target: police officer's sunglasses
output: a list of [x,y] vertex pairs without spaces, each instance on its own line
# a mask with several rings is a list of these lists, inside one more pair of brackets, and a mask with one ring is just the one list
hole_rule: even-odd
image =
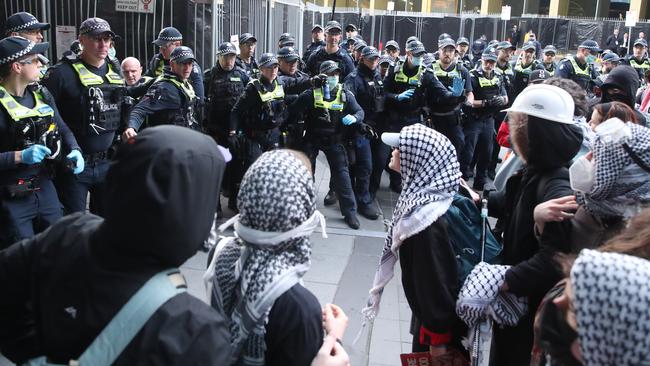
[[40,61],[41,64],[45,65],[49,63],[49,60],[44,56],[40,54],[28,59],[18,61],[19,64],[25,65],[32,64],[38,61]]

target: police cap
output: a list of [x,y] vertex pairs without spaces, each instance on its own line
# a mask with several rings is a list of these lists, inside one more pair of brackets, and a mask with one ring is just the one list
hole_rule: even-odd
[[35,43],[22,37],[12,36],[0,40],[0,65],[2,65],[17,61],[28,55],[39,55],[39,58],[43,64],[47,64],[49,60],[40,54],[46,52],[49,47],[49,43],[47,42]]
[[14,14],[13,14],[6,20],[5,29],[6,34],[14,32],[23,32],[23,31],[40,29],[41,30],[47,30],[51,27],[49,23],[42,23],[37,20],[32,14],[25,12],[19,12]]
[[183,37],[179,30],[173,27],[164,27],[160,32],[157,39],[153,43],[158,46],[162,46],[169,42],[182,41]]

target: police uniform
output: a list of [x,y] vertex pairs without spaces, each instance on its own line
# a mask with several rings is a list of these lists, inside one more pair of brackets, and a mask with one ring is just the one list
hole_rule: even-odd
[[[468,47],[468,52],[461,56],[459,54],[456,62],[461,63],[468,71],[474,68],[473,62]],[[456,45],[457,47],[461,45],[462,44],[469,46],[469,42],[466,37],[461,37],[457,39]]]
[[[148,117],[149,126],[166,125],[174,125],[186,127],[201,131],[201,126],[197,117],[196,111],[198,98],[195,94],[192,86],[188,80],[183,80],[169,70],[165,70],[156,80],[139,103],[132,109],[129,119],[127,128],[132,128],[136,131],[140,129],[143,121]],[[184,46],[178,46],[171,54],[170,60],[175,62],[182,63],[189,61],[195,62],[192,50]]]
[[[645,77],[644,75],[646,71],[650,70],[650,61],[647,56],[647,51],[640,60],[631,55],[624,59],[622,63],[633,67],[639,76],[639,80],[642,85],[645,85]],[[644,39],[639,39],[634,42],[634,46],[642,46],[647,50],[648,44]]]
[[[359,212],[365,217],[372,219],[378,219],[378,214],[373,203],[373,198],[379,187],[381,177],[385,164],[385,160],[380,159],[378,146],[382,141],[357,132],[354,137],[355,155],[355,164],[351,175],[358,205]],[[385,98],[383,84],[378,68],[371,70],[361,61],[356,70],[347,76],[345,80],[345,88],[355,95],[356,100],[364,112],[364,123],[379,131],[385,130],[385,119],[383,115],[385,110]],[[363,59],[372,59],[380,57],[376,48],[368,46],[362,52]]]
[[[505,106],[504,100],[498,98],[504,98],[507,94],[504,83],[503,78],[493,71],[490,76],[486,74],[482,67],[470,71],[471,80],[475,101],[486,101],[482,107],[468,109],[468,119],[463,127],[465,138],[465,146],[459,160],[462,174],[466,179],[470,174],[470,167],[473,157],[477,159],[476,174],[474,180],[474,189],[483,190],[483,186],[486,182],[487,172],[492,154],[495,127],[494,115]],[[483,55],[483,59],[496,61],[496,55],[488,48]]]
[[[285,98],[288,103],[296,99],[298,95],[311,87],[310,82],[310,76],[298,68],[293,74],[284,73],[281,68],[278,71],[278,78],[285,87]],[[283,146],[296,149],[300,148],[304,131],[304,121],[301,120],[296,123],[290,124],[283,126],[282,137]],[[300,55],[291,47],[283,47],[278,52],[277,57],[279,61],[293,62],[300,61]],[[293,84],[297,84],[301,87],[289,87]]]
[[[325,42],[322,40],[316,42],[312,42],[307,48],[303,54],[302,61],[306,64],[308,60],[311,55],[312,54],[321,47],[325,47]],[[312,32],[317,29],[320,29],[320,32],[324,30],[322,26],[318,24],[317,24],[312,28]]]
[[[8,36],[15,32],[19,35],[24,32],[35,30],[45,31],[50,29],[50,24],[39,22],[38,19],[28,12],[19,12],[13,14],[7,18],[5,25],[5,34]],[[47,64],[42,64],[40,68],[41,76],[42,78],[44,76],[47,70]]]
[[[87,196],[90,191],[90,212],[101,214],[105,178],[109,167],[108,153],[120,124],[122,105],[125,93],[125,82],[107,60],[98,68],[84,62],[81,57],[70,56],[49,69],[42,82],[53,95],[62,117],[73,132],[84,154],[85,170],[76,177],[69,173],[59,172],[55,180],[60,199],[68,213],[85,211]],[[90,18],[81,23],[79,35],[97,36],[107,32],[111,37],[115,36],[106,20],[98,18]]]
[[[341,70],[341,79],[344,80],[347,75],[354,70],[354,66],[353,61],[348,52],[343,49],[343,47],[339,47],[338,51],[330,54],[326,50],[325,46],[318,49],[318,50],[311,54],[307,62],[306,71],[313,76],[318,75],[321,63],[328,60],[336,62],[339,66]],[[325,31],[326,32],[332,29],[336,29],[341,30],[341,27],[339,23],[335,21],[331,21],[327,23]]]
[[[251,78],[259,78],[259,67],[253,55],[252,57],[251,55],[250,62],[244,60],[238,55],[237,55],[235,63],[236,66],[246,71],[247,75]],[[257,42],[256,38],[250,33],[242,33],[239,38],[239,43],[242,44],[248,42]]]
[[[538,63],[537,69],[543,69],[549,73],[550,77],[556,76],[555,75],[555,73],[557,69],[557,63],[554,61],[549,64],[547,64],[542,61],[539,65]],[[547,45],[543,50],[542,52],[544,55],[550,52],[551,53],[555,56],[557,54],[557,50],[555,46],[551,45]]]
[[[64,214],[51,178],[51,171],[54,164],[60,164],[64,158],[73,160],[81,166],[75,171],[80,172],[83,162],[79,147],[72,133],[62,119],[49,92],[39,84],[35,83],[27,86],[22,96],[13,96],[0,83],[0,250],[19,240],[30,237],[56,221]],[[39,53],[46,51],[50,44],[46,43],[37,44],[20,37],[9,37],[0,41],[0,66],[36,55],[46,61]],[[15,159],[16,152],[20,152],[21,162],[17,163]],[[29,157],[32,153],[40,156],[36,158]]]
[[[457,151],[460,152],[464,145],[464,136],[461,125],[461,102],[455,101],[452,103],[438,103],[430,105],[433,124],[436,130],[446,136],[452,143]],[[473,91],[468,70],[463,66],[457,62],[453,61],[447,68],[444,69],[439,59],[431,66],[437,78],[446,88],[451,88],[454,80],[459,78],[463,80],[464,88],[463,96]],[[439,41],[440,48],[455,46],[454,41],[449,38]]]
[[[203,103],[205,95],[204,91],[202,70],[195,60],[189,79],[200,106]],[[145,75],[151,77],[157,77],[162,75],[164,70],[169,68],[169,60],[164,59],[161,53],[157,53],[150,59]],[[158,46],[161,46],[169,42],[182,41],[182,35],[175,27],[166,27],[161,30],[157,38],[153,43]]]
[[[513,101],[519,94],[522,90],[528,86],[528,82],[531,74],[534,70],[540,68],[541,62],[533,58],[533,59],[530,63],[525,65],[522,57],[516,61],[513,69],[514,73],[513,80],[512,78],[511,92],[509,95],[509,99]],[[536,51],[536,46],[533,42],[528,42],[522,47],[523,51],[531,50]]]
[[[323,151],[328,161],[332,177],[332,182],[340,204],[340,208],[346,222],[351,228],[358,229],[359,223],[356,214],[357,209],[355,197],[350,179],[346,149],[342,143],[345,134],[351,133],[350,128],[344,125],[344,119],[354,119],[354,123],[363,123],[364,112],[357,102],[352,92],[346,90],[342,84],[338,84],[330,89],[330,98],[326,98],[324,86],[304,91],[291,106],[291,115],[296,116],[305,113],[305,140],[302,149],[310,159],[314,170],[317,155],[319,151]],[[336,72],[340,68],[333,62],[324,62],[318,72],[328,74]]]
[[[244,90],[249,81],[246,71],[236,66],[230,70],[224,70],[218,62],[211,70],[208,88],[208,115],[206,127],[206,132],[215,138],[220,145],[228,146],[228,133],[230,125],[230,114],[235,104]],[[233,55],[237,53],[234,45],[228,41],[220,45],[217,54],[219,56]]]
[[[569,56],[560,62],[556,75],[558,77],[570,79],[575,82],[586,91],[588,96],[593,95],[593,88],[595,84],[595,79],[597,78],[593,65],[587,62],[582,62],[573,56]],[[578,48],[586,48],[593,52],[597,52],[600,51],[597,42],[590,40],[586,40]]]

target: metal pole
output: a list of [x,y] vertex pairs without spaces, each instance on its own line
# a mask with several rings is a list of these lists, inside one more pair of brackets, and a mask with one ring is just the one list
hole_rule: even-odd
[[600,0],[596,0],[596,7],[594,16],[594,20],[597,20],[599,12],[600,2]]
[[332,9],[331,16],[330,20],[334,20],[334,16],[336,7],[336,0],[333,0],[333,4]]

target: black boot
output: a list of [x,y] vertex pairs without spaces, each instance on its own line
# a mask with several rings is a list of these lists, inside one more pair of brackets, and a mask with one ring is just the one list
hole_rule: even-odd
[[337,202],[337,198],[336,193],[332,190],[330,189],[324,199],[324,205],[326,206],[330,206],[336,203]]

